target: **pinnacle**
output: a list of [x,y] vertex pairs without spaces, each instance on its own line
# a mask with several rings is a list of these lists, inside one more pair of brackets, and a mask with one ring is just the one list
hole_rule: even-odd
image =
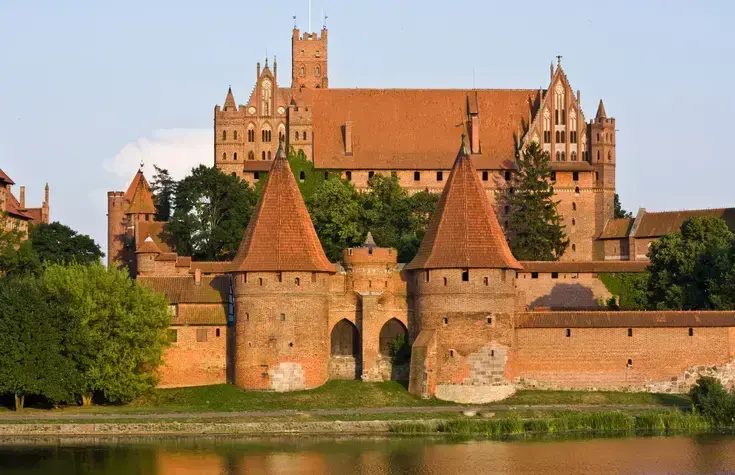
[[596,115],[596,118],[600,119],[601,118],[607,118],[605,109],[604,104],[602,99],[600,99]]

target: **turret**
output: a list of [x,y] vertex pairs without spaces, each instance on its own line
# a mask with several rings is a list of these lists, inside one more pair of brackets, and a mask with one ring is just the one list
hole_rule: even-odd
[[136,249],[137,271],[137,275],[150,275],[155,273],[155,259],[161,252],[160,248],[155,243],[150,234],[148,234],[142,244]]
[[292,36],[292,80],[291,87],[295,89],[302,88],[328,88],[327,36],[327,28],[323,27],[320,34],[306,32],[301,37],[299,29],[294,28]]

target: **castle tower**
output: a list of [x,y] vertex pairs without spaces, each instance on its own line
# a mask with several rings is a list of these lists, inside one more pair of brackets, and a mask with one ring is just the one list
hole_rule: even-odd
[[155,258],[162,252],[150,235],[147,235],[144,241],[136,250],[137,270],[137,275],[150,275],[155,273]]
[[329,276],[335,272],[334,267],[325,256],[289,165],[281,141],[258,203],[253,213],[231,267],[235,305],[235,340],[234,383],[242,388],[286,391],[317,387],[328,380],[328,366],[330,354],[328,325],[329,303]]
[[[409,290],[414,296],[414,324],[412,330],[414,341],[411,362],[410,392],[424,396],[433,396],[442,383],[464,383],[476,385],[489,385],[495,380],[503,381],[512,325],[512,316],[516,306],[515,271],[522,268],[512,254],[475,169],[463,135],[460,150],[418,253],[406,267]],[[488,371],[475,373],[469,361],[477,362]]]
[[125,193],[117,192],[108,192],[108,265],[112,267],[128,266],[132,277],[136,275],[136,268],[137,260],[135,255],[136,245],[139,240],[137,224],[142,221],[154,221],[156,212],[151,189],[141,169],[136,174]]
[[328,88],[328,80],[327,43],[328,35],[326,27],[322,27],[321,36],[316,33],[305,32],[301,37],[299,29],[294,28],[292,36],[292,80],[291,89],[308,88]]
[[[595,180],[601,192],[596,195],[595,210],[595,232],[598,236],[614,217],[615,174],[616,154],[616,140],[615,119],[607,117],[603,101],[600,100],[595,118],[589,122],[590,161],[595,171]],[[600,248],[594,250],[594,259],[604,259],[604,252],[599,243]]]

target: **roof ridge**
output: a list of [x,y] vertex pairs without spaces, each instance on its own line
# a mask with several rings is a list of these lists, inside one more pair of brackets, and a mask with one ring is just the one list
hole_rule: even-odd
[[677,210],[657,211],[648,211],[647,209],[645,215],[656,214],[669,214],[687,212],[710,211],[724,211],[732,209],[735,210],[735,207],[720,207],[716,208],[710,208],[688,209]]

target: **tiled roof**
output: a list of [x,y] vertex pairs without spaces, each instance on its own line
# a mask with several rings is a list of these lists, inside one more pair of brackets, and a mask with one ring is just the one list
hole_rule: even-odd
[[190,272],[194,273],[197,268],[204,274],[223,274],[229,271],[230,265],[231,267],[231,262],[227,261],[223,262],[217,262],[193,261],[190,268]]
[[568,273],[614,273],[618,272],[631,273],[644,272],[649,263],[646,261],[582,261],[578,262],[572,261],[524,261],[520,262],[523,268],[523,272],[530,272],[549,273],[553,272]]
[[12,185],[16,183],[1,169],[0,170],[0,182],[1,182]]
[[143,175],[142,171],[138,171],[125,196],[130,202],[129,206],[126,212],[128,214],[155,214],[156,212],[155,206],[153,202],[153,196],[149,184]]
[[477,175],[472,159],[468,153],[463,135],[461,147],[417,255],[405,269],[456,268],[502,268],[521,269],[521,266],[512,255],[485,191]]
[[599,238],[600,239],[619,239],[628,237],[629,233],[634,221],[634,218],[619,218],[611,221],[605,228]]
[[246,160],[243,164],[243,171],[247,171],[252,172],[256,171],[261,172],[268,172],[272,165],[273,161],[269,160],[260,160],[257,155],[255,160]]
[[516,314],[516,328],[608,328],[631,327],[731,327],[735,326],[735,311],[548,311],[528,312]]
[[147,235],[142,244],[137,248],[136,253],[152,253],[159,254],[162,252],[155,243],[151,236]]
[[139,276],[136,280],[143,285],[148,287],[157,292],[163,293],[171,304],[184,303],[224,303],[228,302],[229,282],[228,276],[202,276],[200,285],[197,285],[193,276],[188,275],[186,276]]
[[607,118],[606,113],[603,101],[604,100],[600,99],[596,115],[596,118]]
[[[389,89],[311,89],[303,93],[293,92],[298,105],[312,106],[312,123],[314,132],[314,160],[316,168],[329,169],[412,169],[450,169],[456,148],[456,127],[467,119],[469,98],[475,92],[466,90]],[[538,90],[477,90],[476,95],[479,115],[481,154],[472,155],[478,169],[514,169],[515,165],[517,135],[525,132],[522,127],[536,111],[539,101]],[[344,127],[347,120],[352,122],[353,154],[345,156]]]
[[235,111],[237,110],[237,106],[231,88],[229,88],[228,91],[225,101],[223,105],[228,111],[230,110]]
[[325,255],[283,150],[283,142],[281,142],[261,196],[245,231],[238,251],[232,263],[231,271],[317,271],[334,273],[335,269]]
[[178,256],[176,262],[175,267],[190,267],[192,262],[192,258],[188,256]]
[[585,161],[577,161],[573,162],[565,161],[550,161],[549,163],[553,171],[592,171],[594,170],[591,164]]
[[641,222],[635,234],[635,238],[650,237],[659,237],[669,233],[679,231],[681,226],[686,219],[693,217],[713,216],[723,219],[731,230],[735,230],[735,208],[724,208],[722,209],[688,210],[681,211],[659,212],[646,212],[642,217]]
[[155,260],[158,261],[177,261],[179,256],[174,252],[162,252],[157,256]]
[[15,197],[11,193],[7,193],[6,212],[10,215],[23,220],[33,220],[33,217],[20,209],[20,204]]
[[173,325],[227,325],[227,313],[225,304],[180,304],[177,310],[177,314],[172,320]]
[[150,236],[159,249],[163,252],[171,252],[173,248],[170,242],[170,238],[165,234],[164,229],[165,223],[160,221],[142,221],[137,224],[139,231],[139,238]]
[[27,208],[22,211],[33,220],[33,223],[40,223],[43,221],[42,214],[42,208]]

